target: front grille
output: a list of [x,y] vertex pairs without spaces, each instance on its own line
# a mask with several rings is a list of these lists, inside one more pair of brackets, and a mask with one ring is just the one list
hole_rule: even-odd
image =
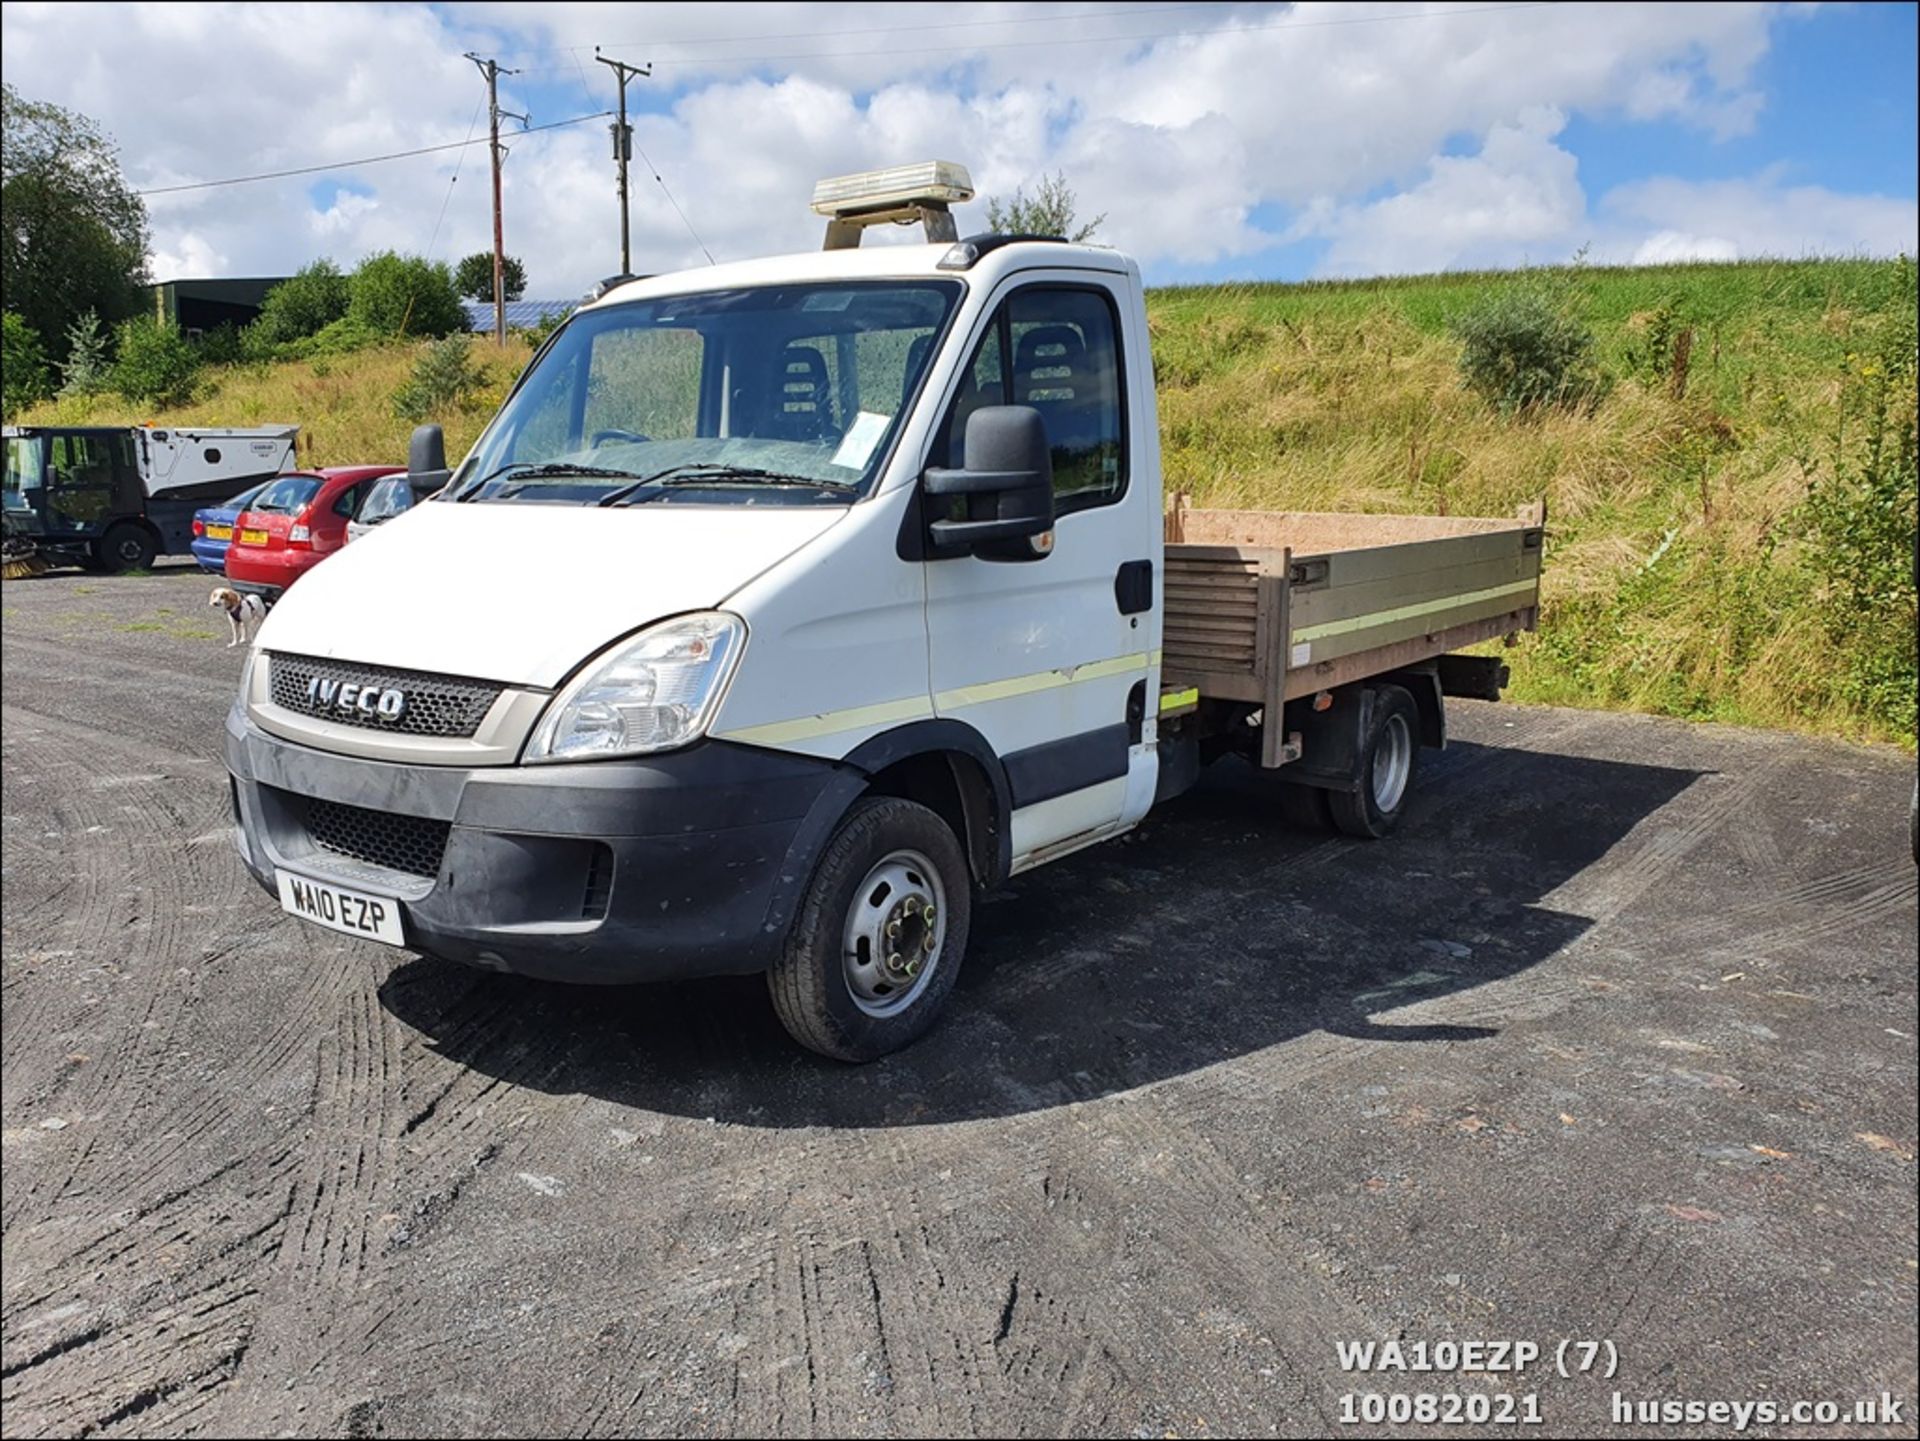
[[[352,726],[403,734],[449,738],[471,738],[504,687],[494,683],[394,668],[276,653],[268,655],[271,702],[283,709]],[[337,697],[337,690],[316,691],[315,680],[324,688],[352,685],[382,692],[396,690],[404,696],[404,707],[397,716],[343,707],[322,697],[328,693]]]
[[610,900],[612,881],[612,856],[610,848],[604,843],[594,842],[592,846],[580,916],[588,920],[599,920],[605,918]]
[[307,802],[307,828],[312,841],[321,848],[366,863],[430,879],[437,877],[450,832],[449,822],[398,815],[314,798]]

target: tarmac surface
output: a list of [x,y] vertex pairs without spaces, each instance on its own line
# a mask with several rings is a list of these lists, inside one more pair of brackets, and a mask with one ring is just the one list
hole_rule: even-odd
[[[1731,1434],[1733,1425],[1619,1426],[1617,1403],[1899,1400],[1894,1425],[1751,1426],[1749,1434],[1916,1434],[1916,873],[1905,830],[1915,762],[1899,751],[1618,715],[1456,702],[1453,746],[1427,755],[1403,831],[1379,844],[1289,830],[1252,772],[1230,764],[1126,838],[1017,879],[976,909],[974,945],[942,1028],[901,1056],[851,1069],[799,1052],[776,1024],[759,978],[616,991],[561,988],[465,970],[296,923],[247,877],[231,845],[220,725],[241,668],[202,575],[170,566],[144,577],[52,576],[4,585],[4,1179],[0,1342],[5,1434],[1373,1435],[1419,1392],[1468,1421],[1430,1434]],[[1336,1346],[1371,1341],[1436,1361],[1447,1342],[1529,1342],[1543,1353],[1521,1371],[1345,1371]]]

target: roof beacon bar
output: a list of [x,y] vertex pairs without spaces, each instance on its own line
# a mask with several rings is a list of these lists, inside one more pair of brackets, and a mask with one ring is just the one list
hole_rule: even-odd
[[811,209],[828,220],[823,249],[858,248],[865,227],[879,223],[922,224],[928,243],[954,244],[959,236],[949,206],[974,199],[975,191],[967,168],[954,162],[928,161],[819,180],[814,187]]

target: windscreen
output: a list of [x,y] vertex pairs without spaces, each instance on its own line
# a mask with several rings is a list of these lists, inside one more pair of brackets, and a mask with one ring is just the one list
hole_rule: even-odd
[[43,442],[39,436],[6,436],[4,443],[4,506],[8,509],[31,509],[34,494],[42,488],[43,482],[41,458]]
[[774,285],[640,301],[577,314],[540,358],[440,498],[444,501],[636,504],[651,501],[714,504],[845,504],[869,490],[961,290],[955,281]]

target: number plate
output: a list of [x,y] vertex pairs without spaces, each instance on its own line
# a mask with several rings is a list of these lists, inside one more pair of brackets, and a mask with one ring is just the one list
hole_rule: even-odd
[[219,540],[230,540],[233,533],[233,527],[222,525],[208,525],[205,532],[209,538]]
[[393,898],[369,895],[281,870],[275,872],[283,911],[343,933],[396,946],[405,945],[399,902]]
[[252,545],[263,545],[267,544],[269,537],[265,530],[257,530],[247,529],[241,531],[238,536],[240,543]]

